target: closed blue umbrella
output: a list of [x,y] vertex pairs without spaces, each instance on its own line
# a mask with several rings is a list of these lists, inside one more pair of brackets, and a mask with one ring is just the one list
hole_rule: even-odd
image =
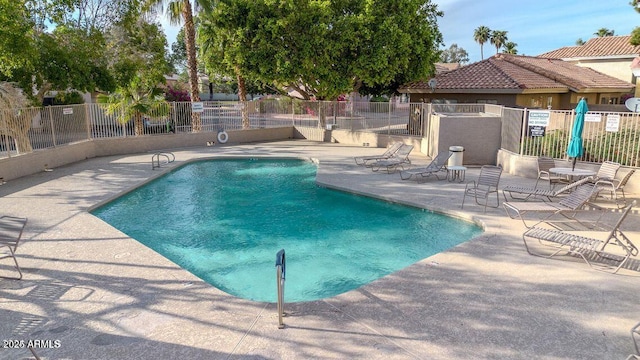
[[579,102],[575,110],[576,115],[572,129],[570,141],[567,150],[567,155],[572,158],[573,158],[572,167],[574,170],[577,158],[582,157],[584,153],[582,134],[584,126],[584,121],[585,115],[588,111],[588,108],[586,100],[583,97]]

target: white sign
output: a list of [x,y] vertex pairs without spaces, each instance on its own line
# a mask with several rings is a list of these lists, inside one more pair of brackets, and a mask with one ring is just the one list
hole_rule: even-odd
[[73,114],[73,108],[63,108],[63,115],[69,115]]
[[606,127],[606,131],[611,132],[618,132],[619,130],[620,116],[619,114],[610,114],[607,116]]
[[597,113],[592,114],[588,113],[586,114],[585,115],[585,119],[584,117],[585,122],[601,122],[601,114]]
[[528,125],[531,126],[542,126],[544,127],[548,126],[550,117],[550,111],[532,110],[529,111],[528,120]]
[[192,102],[192,112],[195,113],[201,113],[204,111],[204,107],[203,102]]

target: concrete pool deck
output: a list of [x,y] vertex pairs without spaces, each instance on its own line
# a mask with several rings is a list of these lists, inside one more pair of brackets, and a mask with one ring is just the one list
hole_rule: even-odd
[[[420,184],[401,180],[398,174],[375,173],[354,163],[353,156],[380,154],[381,149],[302,141],[277,142],[181,149],[173,149],[177,161],[160,169],[151,170],[151,153],[96,158],[11,181],[0,187],[1,214],[30,218],[16,255],[25,275],[21,281],[0,279],[0,340],[53,340],[34,350],[43,359],[504,359],[623,359],[635,351],[629,330],[640,321],[640,273],[624,270],[615,275],[593,270],[580,259],[564,256],[549,260],[528,255],[522,243],[523,224],[506,216],[502,208],[484,210],[468,200],[463,211],[460,207],[464,184],[432,179]],[[276,305],[246,301],[223,293],[88,213],[89,209],[189,160],[215,156],[264,156],[317,158],[319,162],[317,181],[323,185],[430,209],[483,223],[485,231],[481,236],[350,292],[320,301],[285,305],[285,329],[277,329]],[[622,226],[640,246],[640,214],[633,212]],[[28,349],[0,349],[0,359],[33,359]],[[510,184],[532,184],[536,181],[503,174],[500,188]],[[0,260],[0,275],[8,274],[10,259]],[[466,181],[477,179],[478,167],[468,169]],[[412,160],[418,164],[429,162],[426,157],[413,153]]]

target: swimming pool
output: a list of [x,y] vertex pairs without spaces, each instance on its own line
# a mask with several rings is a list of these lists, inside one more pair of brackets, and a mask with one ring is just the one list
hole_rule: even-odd
[[309,301],[333,296],[356,288],[465,241],[481,233],[481,228],[473,224],[423,210],[320,187],[315,184],[316,165],[311,162],[297,159],[226,159],[193,162],[173,171],[93,211],[95,215],[199,277],[229,294],[252,300],[270,302],[276,302],[275,254],[283,247],[287,254],[287,278],[285,290],[285,301]]

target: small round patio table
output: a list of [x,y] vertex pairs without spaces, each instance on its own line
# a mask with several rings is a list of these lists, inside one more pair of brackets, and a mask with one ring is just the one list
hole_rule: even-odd
[[551,172],[559,175],[563,175],[567,176],[570,181],[573,181],[573,177],[579,179],[584,177],[597,175],[595,171],[584,169],[573,169],[569,167],[566,168],[562,167],[555,167],[548,170]]

